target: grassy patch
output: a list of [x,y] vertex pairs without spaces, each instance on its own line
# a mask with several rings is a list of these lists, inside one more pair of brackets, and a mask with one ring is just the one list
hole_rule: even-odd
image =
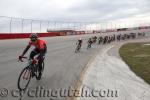
[[124,61],[128,64],[131,70],[137,74],[135,75],[137,75],[145,80],[146,82],[150,84],[150,45],[144,45],[149,43],[129,43],[124,45],[120,48],[119,52],[120,54],[120,55]]

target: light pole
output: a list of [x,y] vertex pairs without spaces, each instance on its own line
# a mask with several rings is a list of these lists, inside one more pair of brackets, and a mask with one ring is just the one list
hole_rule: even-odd
[[12,17],[10,20],[10,34],[12,31]]
[[24,30],[23,29],[23,25],[24,19],[22,19],[22,34]]
[[32,32],[32,26],[33,20],[31,20],[31,34]]
[[42,22],[40,20],[40,34],[41,32],[41,24]]

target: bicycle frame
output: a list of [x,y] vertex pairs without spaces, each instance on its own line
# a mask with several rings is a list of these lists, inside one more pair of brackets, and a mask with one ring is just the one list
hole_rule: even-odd
[[79,52],[81,48],[81,45],[78,44],[75,50],[75,53]]
[[38,62],[36,57],[32,59],[30,59],[27,57],[21,57],[27,59],[28,61],[27,66],[29,66],[33,64],[34,65],[38,64],[36,63]]
[[[34,57],[34,59],[30,59],[27,57],[21,57],[27,59],[28,60],[27,65],[21,72],[18,79],[18,84],[17,82],[18,86],[18,89],[21,90],[25,90],[29,84],[29,83],[32,77],[33,79],[34,75],[38,81],[39,80],[38,77],[39,73],[38,72],[38,67],[37,69],[38,62],[37,57]],[[27,81],[26,86],[25,84],[22,88],[21,83],[21,81],[20,83],[21,79],[22,78]],[[42,72],[44,69],[44,62],[41,64],[43,64],[42,67]],[[42,59],[45,59],[45,55],[44,58]]]

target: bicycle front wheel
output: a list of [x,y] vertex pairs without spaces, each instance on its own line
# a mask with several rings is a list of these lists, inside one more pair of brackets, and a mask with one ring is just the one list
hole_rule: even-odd
[[29,67],[25,67],[21,72],[18,79],[18,89],[21,90],[25,90],[29,84],[29,83],[31,79],[31,75],[32,77],[31,73],[31,69]]

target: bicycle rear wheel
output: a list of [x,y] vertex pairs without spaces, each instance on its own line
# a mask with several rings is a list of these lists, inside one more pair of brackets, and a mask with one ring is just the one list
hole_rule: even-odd
[[31,73],[31,69],[29,67],[25,67],[21,72],[18,79],[18,89],[21,90],[25,90],[28,86],[31,79],[31,75],[32,77]]
[[43,59],[42,66],[42,70],[41,71],[42,75],[43,75],[45,64]]

